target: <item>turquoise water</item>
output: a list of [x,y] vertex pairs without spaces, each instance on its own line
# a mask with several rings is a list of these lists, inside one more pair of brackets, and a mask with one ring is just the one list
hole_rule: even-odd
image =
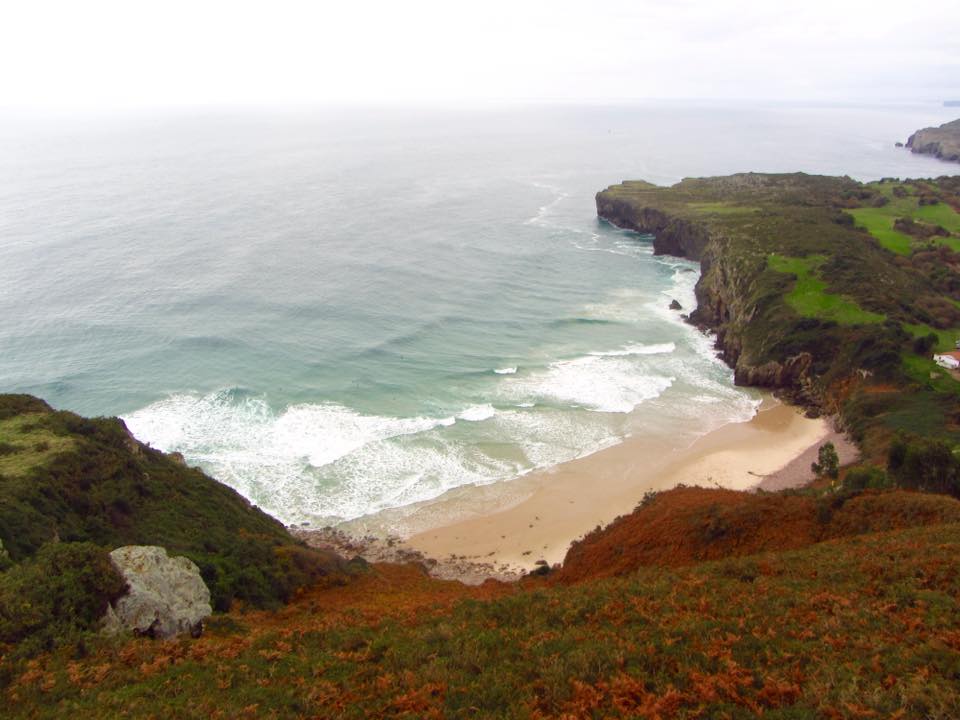
[[666,308],[673,297],[690,309],[695,265],[652,255],[649,239],[612,228],[596,220],[593,193],[626,177],[670,183],[684,176],[754,170],[844,173],[863,178],[944,174],[944,164],[892,148],[916,127],[942,121],[943,108],[829,108],[654,105],[625,108],[551,108],[472,112],[379,110],[203,113],[72,119],[5,118],[0,134],[0,389],[38,394],[54,405],[88,414],[120,414],[139,438],[167,451],[175,449],[286,522],[332,522],[437,496],[459,484],[503,481],[643,433],[679,442],[753,412],[756,396],[732,386],[731,372],[714,357],[709,342]]

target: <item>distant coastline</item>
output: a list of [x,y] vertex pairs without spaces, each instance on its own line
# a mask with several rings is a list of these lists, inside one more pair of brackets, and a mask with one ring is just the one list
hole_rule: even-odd
[[935,127],[930,127],[918,130],[909,137],[905,146],[915,153],[930,155],[942,160],[954,162],[960,162],[960,119]]

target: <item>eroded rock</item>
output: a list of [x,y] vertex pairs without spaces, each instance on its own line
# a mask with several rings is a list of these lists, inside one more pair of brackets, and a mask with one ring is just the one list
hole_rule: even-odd
[[196,565],[186,557],[169,557],[165,549],[158,546],[125,546],[110,552],[111,559],[129,586],[128,592],[109,607],[103,620],[105,631],[113,634],[130,633],[165,639],[188,633],[197,638],[202,631],[204,619],[212,614],[209,590],[205,584]]

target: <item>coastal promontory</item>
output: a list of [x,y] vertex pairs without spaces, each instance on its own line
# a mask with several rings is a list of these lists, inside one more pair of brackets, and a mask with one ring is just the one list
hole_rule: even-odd
[[960,118],[937,127],[925,128],[917,131],[909,137],[905,146],[915,153],[932,155],[942,160],[960,162]]
[[934,363],[933,352],[952,350],[960,332],[960,178],[860,183],[847,177],[746,173],[722,177],[690,178],[667,188],[636,180],[614,185],[596,195],[598,215],[616,226],[652,236],[654,252],[699,260],[702,273],[696,287],[697,305],[689,320],[715,333],[717,347],[734,371],[737,384],[772,388],[814,411],[838,415],[866,450],[885,448],[891,437],[903,431],[954,439],[955,420],[960,416],[960,383]]

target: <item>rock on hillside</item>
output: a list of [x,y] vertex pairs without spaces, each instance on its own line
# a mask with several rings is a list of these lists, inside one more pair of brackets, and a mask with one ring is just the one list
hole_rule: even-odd
[[194,637],[201,635],[204,619],[212,614],[209,590],[201,578],[199,568],[186,557],[168,557],[166,549],[156,546],[128,546],[115,549],[110,554],[111,560],[128,585],[128,592],[108,607],[104,620],[105,630],[110,634],[130,633],[165,639],[189,632]]
[[294,539],[280,522],[258,509],[229,487],[171,457],[137,441],[118,418],[84,418],[69,412],[56,411],[42,401],[27,395],[0,395],[0,541],[14,564],[33,557],[45,544],[89,542],[106,549],[129,545],[163,545],[170,553],[186,556],[198,566],[217,610],[226,610],[235,598],[256,606],[270,606],[290,599],[299,588],[319,582],[339,584],[357,570],[333,553],[311,549]]
[[935,128],[927,128],[916,131],[907,141],[906,145],[912,152],[922,154],[929,154],[943,160],[960,162],[960,119],[943,124]]

